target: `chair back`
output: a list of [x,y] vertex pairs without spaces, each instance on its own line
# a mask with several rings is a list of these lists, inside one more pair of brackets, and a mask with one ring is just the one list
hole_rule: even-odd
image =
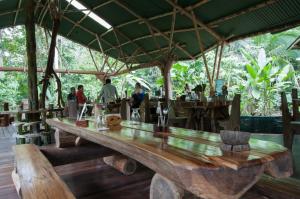
[[239,94],[235,94],[235,95],[232,102],[230,115],[228,123],[226,125],[225,129],[228,130],[239,131],[240,129],[240,101],[241,95]]
[[289,111],[287,100],[285,92],[281,92],[281,105],[282,117],[283,127],[284,129],[288,129],[289,127],[289,123],[290,123],[292,119],[291,115]]
[[298,120],[300,119],[299,106],[298,96],[298,92],[296,88],[293,88],[292,91],[291,95],[292,99],[293,113],[293,120],[297,121]]

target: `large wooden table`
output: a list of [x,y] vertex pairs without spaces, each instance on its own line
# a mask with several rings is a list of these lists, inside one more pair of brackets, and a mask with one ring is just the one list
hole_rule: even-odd
[[182,188],[200,197],[210,199],[234,199],[238,198],[255,184],[262,174],[266,173],[274,177],[289,177],[292,173],[292,163],[291,156],[288,150],[282,146],[271,142],[252,139],[250,141],[251,150],[247,152],[223,152],[220,148],[220,138],[218,134],[190,130],[177,128],[170,128],[172,133],[166,138],[153,137],[153,125],[144,123],[135,124],[130,121],[122,121],[123,128],[119,131],[104,131],[98,132],[91,121],[89,128],[82,128],[75,126],[74,121],[67,119],[47,119],[48,124],[61,130],[71,133],[119,152],[141,163]]

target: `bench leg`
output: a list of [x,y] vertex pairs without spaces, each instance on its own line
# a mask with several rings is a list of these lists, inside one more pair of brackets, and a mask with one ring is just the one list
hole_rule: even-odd
[[156,173],[152,179],[150,187],[150,199],[171,199],[169,198],[176,199],[182,199],[184,195],[184,190],[178,186],[173,182],[164,177],[157,173]]
[[55,139],[56,147],[61,148],[75,146],[75,141],[77,137],[77,136],[71,134],[60,130],[58,129],[56,129],[55,134]]
[[116,155],[114,155],[106,157],[103,158],[103,160],[107,165],[111,166],[119,171],[125,175],[131,175],[135,173],[137,167],[136,162],[136,161],[125,156],[120,154]]
[[20,190],[21,192],[20,181],[19,176],[16,171],[16,170],[15,168],[12,172],[11,176],[16,189],[17,193],[19,196],[20,198]]

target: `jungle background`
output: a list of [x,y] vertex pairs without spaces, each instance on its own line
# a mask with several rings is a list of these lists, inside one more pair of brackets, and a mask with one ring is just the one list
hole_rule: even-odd
[[[300,72],[300,50],[287,50],[291,44],[300,34],[300,27],[286,31],[275,34],[267,34],[246,39],[227,44],[224,48],[221,65],[220,78],[225,80],[227,86],[229,91],[229,97],[233,97],[234,93],[241,93],[241,105],[242,115],[255,115],[262,116],[279,114],[280,99],[279,95],[281,91],[285,91],[289,93],[293,87],[299,88]],[[24,26],[17,26],[17,27],[0,30],[0,66],[9,67],[26,67],[26,56],[25,33]],[[89,49],[66,39],[62,37],[58,37],[57,44],[57,65],[62,69],[96,70],[90,54]],[[174,97],[182,95],[184,91],[184,87],[187,82],[192,89],[198,84],[208,82],[203,61],[201,57],[200,59],[193,61],[184,61],[174,63],[171,72]],[[162,86],[163,82],[160,70],[156,67],[132,71],[131,73],[112,78],[112,82],[117,88],[120,96],[125,96],[125,90],[129,93],[133,91],[135,83],[140,82],[145,89],[152,94]],[[16,106],[20,104],[21,100],[27,98],[27,74],[18,72],[0,72],[0,103],[7,102],[12,106]],[[84,85],[86,94],[91,100],[96,99],[103,84],[93,75],[60,74],[60,76],[63,87],[63,95],[65,100],[71,86],[77,87],[80,84]],[[49,40],[50,36],[41,27],[36,27],[37,51],[37,63],[38,67],[45,68],[47,63]],[[56,99],[56,84],[52,81],[47,95],[48,99],[48,103],[55,103]],[[208,64],[211,72],[213,69],[215,50],[207,53]],[[99,52],[91,51],[97,63],[103,63],[102,57]],[[41,79],[41,73],[39,73],[39,79]],[[112,62],[115,60],[111,59],[108,61]]]

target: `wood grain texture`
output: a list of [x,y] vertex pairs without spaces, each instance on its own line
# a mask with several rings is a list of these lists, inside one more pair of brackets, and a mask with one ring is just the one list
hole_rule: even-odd
[[136,162],[136,161],[129,158],[125,156],[120,154],[116,154],[111,156],[103,157],[103,161],[108,165],[111,166],[125,175],[131,175],[135,173],[137,167]]
[[[181,187],[200,197],[213,199],[226,198],[224,199],[238,198],[256,183],[263,172],[268,172],[276,177],[289,176],[292,172],[291,158],[287,149],[275,143],[257,140],[250,140],[251,152],[231,153],[226,153],[221,151],[220,146],[221,143],[219,135],[206,132],[199,132],[176,128],[171,128],[171,133],[167,140],[155,137],[153,137],[153,125],[142,123],[139,125],[132,125],[129,120],[122,123],[123,127],[120,131],[109,131],[97,132],[94,127],[83,128],[79,128],[75,126],[73,121],[66,119],[50,119],[46,122],[52,126],[74,134],[83,138],[115,150],[143,164],[177,184]],[[285,158],[285,165],[280,164],[280,160]],[[166,141],[166,148],[161,146]]]
[[63,198],[66,199],[73,199],[75,198],[66,185],[55,172],[53,167],[40,151],[35,145],[18,145],[14,147],[15,153],[16,171],[19,177],[21,190],[20,194],[23,199]]

